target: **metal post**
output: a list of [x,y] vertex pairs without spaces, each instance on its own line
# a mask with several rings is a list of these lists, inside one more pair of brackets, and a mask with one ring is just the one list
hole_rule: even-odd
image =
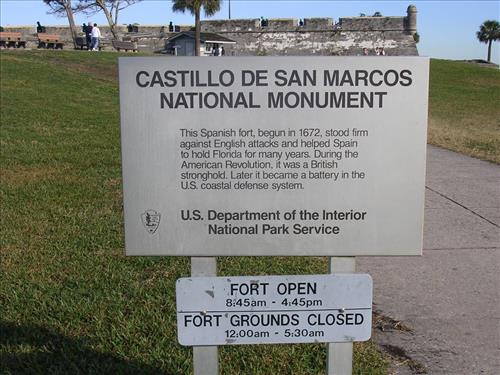
[[[218,346],[200,346],[198,347],[193,347],[193,367],[194,375],[216,375],[219,373],[218,368]],[[191,257],[191,276],[196,277],[207,277],[216,276],[217,273],[216,268],[216,257]]]
[[[352,369],[353,347],[353,342],[348,342],[346,343],[332,343],[328,344],[327,359],[327,375],[352,375]],[[355,257],[330,257],[329,268],[329,273],[351,273],[355,272]]]

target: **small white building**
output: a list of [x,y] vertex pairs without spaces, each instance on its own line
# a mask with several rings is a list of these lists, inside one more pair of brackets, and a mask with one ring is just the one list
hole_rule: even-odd
[[[178,56],[195,56],[195,31],[187,31],[185,32],[181,32],[168,39],[165,46],[167,51]],[[201,48],[200,55],[203,56],[208,56],[213,55],[214,49],[227,44],[236,44],[236,42],[232,40],[214,33],[201,32],[200,39]]]

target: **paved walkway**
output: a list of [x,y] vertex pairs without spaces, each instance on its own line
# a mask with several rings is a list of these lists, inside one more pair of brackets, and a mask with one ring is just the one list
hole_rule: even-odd
[[396,369],[397,374],[413,374],[424,366],[429,374],[500,374],[500,166],[434,147],[428,146],[427,158],[426,204],[423,257],[371,258],[359,258],[357,271],[371,273],[374,281],[374,300],[376,309],[383,315],[400,320],[402,324],[412,328],[413,332],[392,328],[388,323],[386,332],[376,330],[373,339],[402,359]]

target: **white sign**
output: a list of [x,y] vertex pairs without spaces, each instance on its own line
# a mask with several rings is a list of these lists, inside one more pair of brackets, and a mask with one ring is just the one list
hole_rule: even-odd
[[417,57],[302,57],[162,58],[119,58],[126,255],[181,255],[185,256],[260,255],[316,255],[339,256],[374,255],[421,255],[422,244],[429,59]]
[[366,274],[339,274],[331,275],[215,277],[183,278],[176,281],[178,339],[181,344],[191,346],[210,345],[284,343],[345,342],[369,340],[371,333],[372,291],[372,278]]

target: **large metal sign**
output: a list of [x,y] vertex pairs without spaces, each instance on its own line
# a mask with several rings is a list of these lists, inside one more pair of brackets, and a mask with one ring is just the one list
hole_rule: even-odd
[[340,342],[365,341],[371,337],[372,285],[371,277],[366,274],[340,274],[336,275],[321,275],[246,277],[214,277],[182,278],[177,281],[177,317],[178,337],[180,344],[189,346],[243,344],[287,343]]
[[428,59],[417,57],[230,57],[221,59],[199,58],[119,58],[126,255],[173,255],[196,256],[236,255],[318,255],[341,256],[372,255],[420,255],[422,247],[428,79]]

